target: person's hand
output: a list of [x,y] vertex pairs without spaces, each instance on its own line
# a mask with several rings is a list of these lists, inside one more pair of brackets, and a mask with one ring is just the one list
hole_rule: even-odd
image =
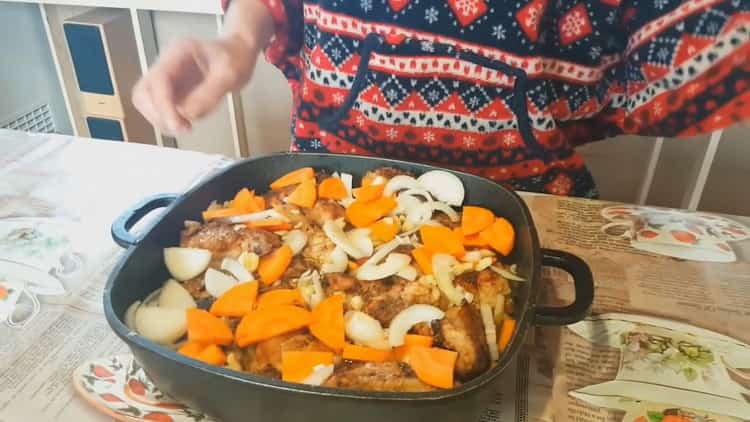
[[153,68],[135,85],[133,93],[133,103],[146,119],[164,133],[177,134],[189,131],[192,126],[191,122],[208,114],[216,108],[224,96],[231,91],[241,88],[250,78],[255,67],[260,49],[238,37],[233,37],[211,41],[200,41],[196,40],[182,41],[170,47],[157,61]]

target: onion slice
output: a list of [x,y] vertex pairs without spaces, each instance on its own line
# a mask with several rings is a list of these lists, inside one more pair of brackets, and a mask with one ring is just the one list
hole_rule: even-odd
[[163,286],[159,295],[158,302],[158,307],[188,310],[187,309],[197,308],[197,304],[192,296],[181,284],[171,278]]
[[128,307],[124,315],[124,322],[127,327],[132,330],[136,332],[135,316],[138,309],[141,305],[141,301],[136,301]]
[[401,237],[397,237],[392,240],[386,243],[381,245],[377,248],[372,256],[366,261],[362,264],[363,266],[372,265],[376,265],[399,246],[403,244],[409,244],[408,240]]
[[355,245],[358,249],[362,251],[365,256],[368,257],[372,255],[374,250],[374,245],[370,237],[371,230],[367,228],[361,228],[357,229],[354,229],[348,232],[347,236],[353,245]]
[[503,294],[498,294],[496,300],[494,311],[494,319],[496,324],[500,324],[504,320],[505,297]]
[[221,270],[227,271],[239,281],[246,282],[254,281],[254,278],[250,272],[238,261],[234,259],[230,258],[224,258],[220,266]]
[[363,265],[356,271],[356,276],[359,280],[366,281],[370,281],[379,280],[396,274],[403,269],[408,266],[411,261],[411,257],[409,255],[397,253],[390,253],[382,264]]
[[327,262],[324,263],[321,267],[321,271],[324,273],[341,273],[346,271],[348,267],[348,258],[346,253],[341,247],[336,247],[331,253]]
[[211,252],[205,249],[193,248],[171,247],[164,249],[163,254],[166,267],[172,277],[179,281],[186,281],[200,275],[208,266],[211,260]]
[[398,313],[393,319],[390,324],[388,334],[388,342],[391,347],[403,346],[405,336],[414,325],[424,322],[428,323],[434,320],[439,320],[444,318],[445,314],[442,310],[434,306],[423,304],[416,304],[409,307]]
[[458,306],[468,297],[467,293],[461,288],[454,284],[454,277],[452,269],[457,263],[456,259],[453,256],[445,254],[434,254],[432,262],[434,276],[437,282],[438,287],[441,291],[452,304]]
[[409,281],[413,281],[417,279],[418,275],[418,271],[415,267],[411,265],[407,265],[407,266],[400,270],[396,275],[400,277]]
[[499,352],[497,342],[497,334],[495,322],[493,316],[492,310],[488,304],[484,303],[480,305],[480,311],[484,327],[486,340],[488,346],[491,359],[495,361],[499,359]]
[[521,277],[498,265],[497,265],[490,266],[490,270],[491,269],[503,277],[509,280],[518,281],[526,281],[526,279]]
[[147,306],[140,306],[135,313],[135,325],[138,333],[142,336],[150,340],[163,345],[169,345],[174,343],[187,332],[187,320],[185,310]]
[[322,385],[333,373],[334,369],[334,364],[319,364],[314,367],[312,373],[300,382],[303,384],[318,386]]
[[409,176],[405,175],[397,175],[390,179],[386,185],[384,189],[384,195],[387,196],[393,195],[396,192],[407,189],[417,189],[421,188],[421,186],[414,177]]
[[288,232],[282,237],[284,243],[288,245],[292,251],[294,255],[298,255],[302,251],[306,245],[308,240],[308,236],[301,230],[296,229]]
[[301,275],[297,282],[297,286],[303,298],[310,309],[314,309],[325,297],[324,291],[320,282],[320,274],[316,271],[309,270]]
[[394,209],[390,214],[391,216],[398,215],[402,215],[407,214],[414,208],[418,206],[422,203],[420,200],[415,197],[410,195],[406,195],[402,193],[397,198],[397,205]]
[[363,312],[357,311],[348,311],[345,315],[345,331],[348,338],[357,344],[382,350],[391,349],[385,336],[385,333],[379,321]]
[[214,297],[218,298],[238,283],[237,279],[222,272],[211,268],[206,271],[204,282],[206,291]]
[[449,172],[442,170],[435,170],[424,173],[416,180],[435,197],[439,201],[445,202],[450,205],[456,206],[460,206],[463,202],[465,194],[465,189],[460,179],[455,175]]
[[360,259],[366,257],[365,252],[359,249],[348,237],[344,232],[340,225],[334,221],[328,220],[323,224],[323,230],[327,237],[337,246],[341,248],[350,256],[355,259]]
[[415,197],[420,196],[427,202],[433,202],[433,198],[428,190],[421,188],[417,188],[413,189],[409,189],[401,193],[399,196],[403,195]]
[[223,218],[217,219],[220,221],[233,224],[248,223],[246,222],[258,221],[266,219],[279,219],[284,221],[288,221],[287,218],[277,211],[273,209],[269,209],[263,211],[254,213],[246,214]]

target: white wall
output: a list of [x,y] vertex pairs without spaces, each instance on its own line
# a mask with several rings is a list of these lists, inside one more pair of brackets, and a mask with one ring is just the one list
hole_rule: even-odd
[[71,134],[72,130],[50,52],[39,9],[36,4],[9,3],[0,3],[0,124],[9,121],[46,103],[50,105],[58,132]]

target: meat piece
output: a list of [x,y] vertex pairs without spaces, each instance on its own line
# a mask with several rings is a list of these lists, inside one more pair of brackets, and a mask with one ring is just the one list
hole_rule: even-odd
[[410,172],[392,167],[380,167],[365,174],[365,178],[380,176],[385,178],[390,179],[398,175],[414,176],[414,174]]
[[325,386],[369,391],[402,392],[425,392],[434,390],[434,388],[421,382],[408,366],[394,362],[385,362],[379,363],[370,362],[366,363],[347,363],[337,367],[332,376],[326,381]]
[[320,228],[315,228],[317,229],[307,231],[308,237],[308,242],[301,254],[307,264],[320,270],[323,264],[327,262],[331,253],[335,248],[335,244],[330,240]]
[[282,351],[331,351],[328,347],[309,334],[297,332],[274,337],[259,343],[255,346],[253,355],[249,360],[245,362],[245,369],[253,373],[261,374],[272,369],[280,373],[282,369],[281,362]]
[[390,277],[386,279],[359,283],[361,296],[364,304],[363,311],[381,322],[384,326],[388,326],[393,318],[400,312],[409,306],[415,304],[428,304],[437,306],[440,299],[440,293],[436,286],[429,285],[417,282],[410,282],[399,277]]
[[202,298],[211,297],[205,291],[203,275],[201,275],[192,279],[182,282],[182,286],[190,293],[193,298]]
[[212,252],[212,259],[216,261],[226,257],[236,258],[244,251],[253,252],[261,256],[270,252],[281,245],[281,239],[276,234],[260,229],[252,229],[241,226],[235,226],[225,223],[212,221],[196,229],[191,227],[184,230],[181,237],[181,246],[206,249]]
[[421,323],[415,324],[411,330],[411,333],[419,335],[433,337],[434,333],[430,323],[423,322]]
[[511,291],[507,280],[493,271],[489,270],[482,270],[484,271],[465,273],[455,278],[455,283],[473,295],[475,300],[471,303],[477,307],[484,303],[495,306],[498,294],[509,295]]
[[312,209],[309,209],[304,212],[307,218],[314,223],[322,227],[326,221],[334,221],[340,218],[345,218],[345,208],[334,200],[323,199],[317,201]]
[[291,280],[300,277],[308,268],[303,258],[299,256],[295,256],[289,266],[285,272],[282,276],[282,280]]
[[268,192],[263,196],[265,200],[267,208],[275,208],[280,207],[285,205],[285,201],[289,195],[293,192],[297,185],[293,185],[287,187],[276,190],[272,190]]
[[329,296],[337,292],[344,292],[349,293],[357,291],[358,286],[358,282],[356,278],[350,275],[341,273],[334,273],[330,274],[326,274],[325,278],[327,286],[326,287],[326,295]]
[[449,228],[454,229],[461,226],[460,217],[457,221],[453,222],[445,213],[441,212],[434,212],[432,219],[444,226]]
[[490,366],[490,358],[485,336],[483,323],[479,311],[471,305],[464,305],[460,307],[452,307],[447,310],[444,318],[436,326],[439,330],[438,336],[439,343],[445,348],[456,351],[458,355],[455,370],[456,377],[461,380],[468,380],[480,374]]

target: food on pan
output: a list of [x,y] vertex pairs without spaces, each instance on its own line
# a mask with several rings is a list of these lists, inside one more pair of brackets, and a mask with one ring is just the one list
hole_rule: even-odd
[[679,375],[689,382],[694,381],[700,378],[704,381],[710,381],[712,377],[711,366],[717,361],[712,351],[706,347],[683,340],[653,334],[637,332],[627,332],[622,335],[622,341],[624,347],[623,363],[627,369],[647,371],[665,375]]
[[186,221],[179,245],[164,249],[164,262],[172,278],[158,291],[131,306],[124,315],[126,324],[145,338],[176,349],[180,354],[210,364],[295,383],[371,391],[418,392],[452,388],[476,377],[491,368],[509,345],[516,327],[512,287],[524,281],[514,266],[505,264],[514,247],[515,229],[509,221],[485,208],[464,204],[464,186],[453,173],[435,170],[417,176],[391,168],[381,168],[364,174],[360,186],[354,188],[352,174],[330,174],[307,167],[282,175],[269,186],[266,194],[244,187],[229,201],[211,203],[202,215],[203,222]]

